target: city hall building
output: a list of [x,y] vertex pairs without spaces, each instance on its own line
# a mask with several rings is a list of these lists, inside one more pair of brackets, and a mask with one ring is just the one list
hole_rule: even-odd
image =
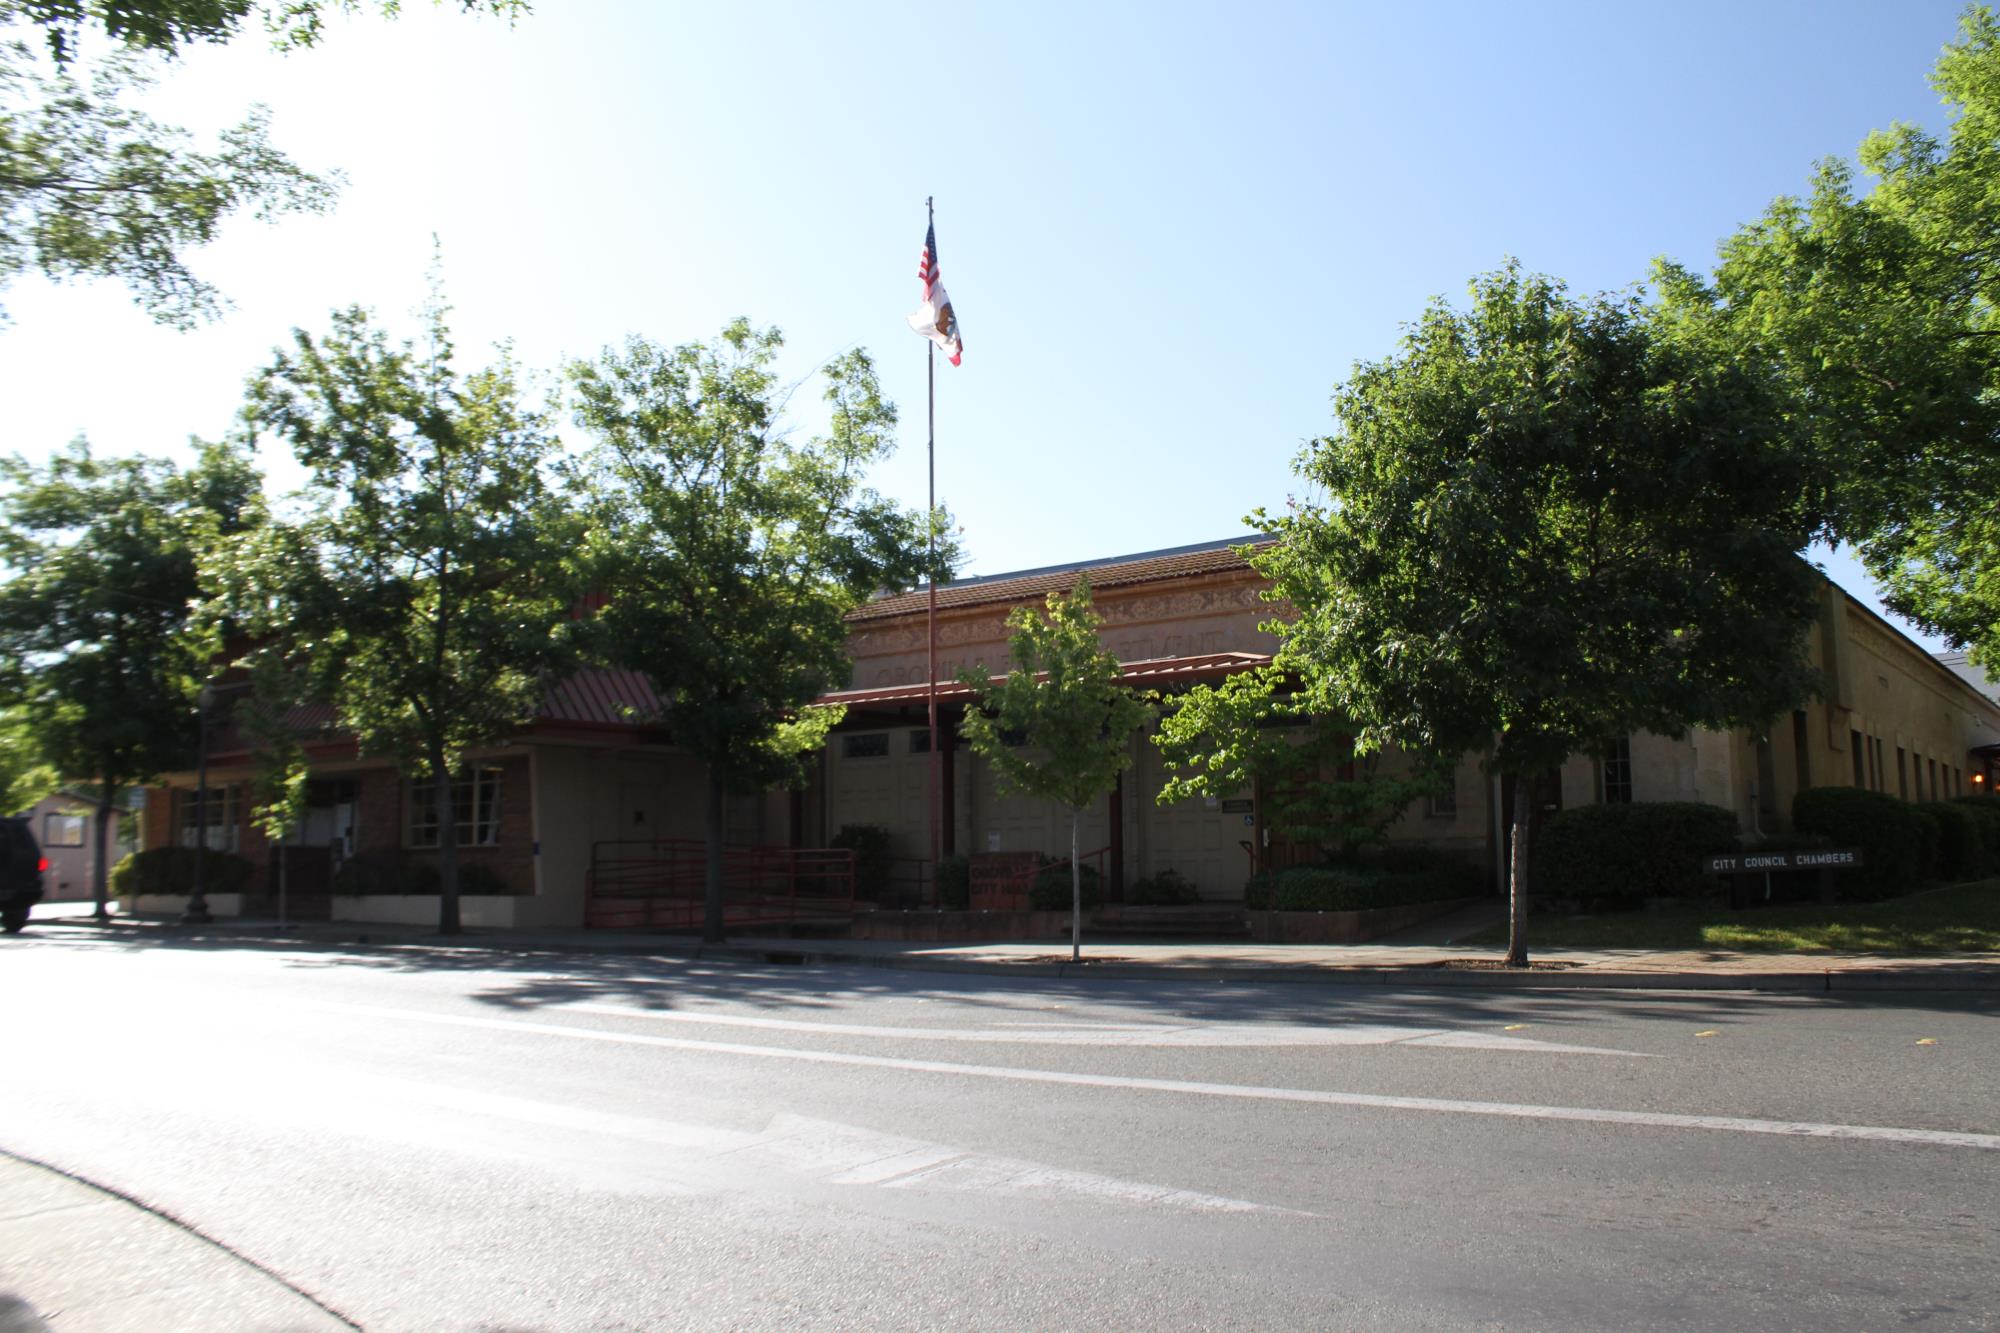
[[[1823,695],[1760,730],[1620,737],[1605,755],[1578,756],[1534,782],[1536,814],[1594,802],[1694,800],[1732,809],[1747,837],[1786,831],[1792,795],[1805,786],[1853,785],[1916,801],[1990,790],[2000,771],[2000,704],[1969,665],[1936,659],[1831,582],[1823,582],[1808,650],[1825,683]],[[644,679],[625,672],[586,672],[552,691],[534,720],[503,744],[472,756],[456,787],[464,920],[470,925],[572,927],[593,919],[589,895],[611,872],[639,861],[688,870],[700,857],[704,772],[648,714],[657,703]],[[939,837],[944,854],[1069,853],[1068,812],[999,788],[989,767],[957,741],[955,724],[972,697],[955,679],[963,668],[1007,669],[1007,615],[1089,577],[1105,643],[1132,689],[1169,692],[1269,663],[1278,643],[1262,625],[1283,614],[1232,540],[952,582],[937,589]],[[280,848],[264,838],[246,816],[255,755],[224,725],[211,752],[209,798],[196,802],[192,773],[152,791],[143,822],[145,847],[206,844],[250,861],[249,882],[212,902],[216,911],[270,914],[281,889],[292,915],[419,923],[436,920],[436,842],[428,784],[403,777],[387,761],[359,754],[327,717],[314,719],[308,816]],[[729,805],[726,840],[751,858],[755,849],[823,848],[853,827],[885,829],[900,874],[914,887],[927,882],[932,835],[925,591],[876,599],[851,616],[849,686],[824,698],[847,709],[803,790],[738,798]],[[1255,790],[1159,805],[1164,773],[1149,734],[1133,733],[1124,777],[1083,819],[1080,845],[1106,875],[1106,897],[1115,903],[1137,880],[1173,870],[1207,902],[1241,901],[1245,879],[1274,853]],[[1450,849],[1503,882],[1507,797],[1472,754],[1460,757],[1445,790],[1403,812],[1388,836]]]

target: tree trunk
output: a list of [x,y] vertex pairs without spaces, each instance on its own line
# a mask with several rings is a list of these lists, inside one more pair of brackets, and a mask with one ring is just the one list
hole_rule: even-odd
[[113,803],[114,787],[107,781],[101,783],[95,831],[96,848],[92,874],[92,890],[95,907],[94,918],[100,925],[109,922],[108,901],[108,831]]
[[458,880],[457,838],[452,776],[447,767],[442,746],[432,749],[431,760],[434,817],[438,825],[439,875],[440,896],[438,934],[455,935],[461,932]]
[[709,773],[709,788],[704,817],[705,864],[703,941],[709,943],[722,943],[725,939],[723,861],[724,815],[725,788],[719,772],[712,764]]
[[1080,934],[1081,902],[1079,848],[1079,830],[1081,811],[1073,808],[1072,813],[1071,863],[1072,871],[1072,962],[1080,962]]
[[1511,827],[1511,847],[1509,877],[1509,946],[1505,966],[1525,968],[1529,965],[1527,943],[1529,837],[1533,785],[1527,773],[1514,775],[1514,797]]

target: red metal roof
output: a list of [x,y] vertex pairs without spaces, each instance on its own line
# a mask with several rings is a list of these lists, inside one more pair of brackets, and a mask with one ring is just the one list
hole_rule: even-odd
[[[1249,566],[1232,544],[1189,550],[1168,551],[1137,557],[1114,557],[1100,563],[1085,563],[1023,574],[939,585],[936,602],[940,610],[998,603],[1038,601],[1051,592],[1069,592],[1081,572],[1088,575],[1093,591],[1202,574],[1246,570]],[[882,598],[858,608],[847,618],[851,621],[868,621],[922,613],[928,605],[928,589],[920,588],[914,591]],[[1234,545],[1263,544],[1271,539],[1253,535]]]
[[645,675],[636,671],[606,670],[584,670],[550,688],[537,713],[536,722],[631,726],[655,724],[662,711],[662,702]]
[[[1272,663],[1271,654],[1223,652],[1180,657],[1145,659],[1123,664],[1118,678],[1120,683],[1135,686],[1161,686],[1177,682],[1227,676]],[[835,691],[820,696],[817,703],[864,707],[926,701],[930,695],[926,682],[905,685]],[[937,683],[937,696],[940,701],[963,700],[973,696],[973,689],[954,679]]]

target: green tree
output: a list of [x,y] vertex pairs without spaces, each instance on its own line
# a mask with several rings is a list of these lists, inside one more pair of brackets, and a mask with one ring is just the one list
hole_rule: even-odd
[[1193,797],[1223,798],[1254,788],[1264,828],[1289,842],[1320,846],[1324,855],[1352,861],[1364,847],[1378,843],[1411,803],[1441,789],[1434,763],[1421,762],[1408,772],[1383,770],[1379,753],[1357,754],[1350,729],[1313,714],[1305,697],[1292,693],[1285,669],[1275,666],[1233,675],[1219,685],[1199,684],[1166,702],[1154,741],[1170,776],[1155,799],[1162,805]]
[[[212,572],[222,607],[273,662],[259,665],[268,679],[296,673],[315,696],[332,704],[364,753],[393,755],[406,774],[429,782],[439,853],[441,934],[459,931],[458,843],[453,781],[468,751],[496,742],[533,717],[550,672],[566,668],[573,590],[564,565],[573,525],[547,477],[556,438],[546,414],[530,406],[510,358],[464,377],[454,370],[444,309],[434,298],[427,315],[428,346],[394,342],[359,309],[339,313],[324,338],[304,333],[253,381],[244,417],[252,430],[288,444],[308,476],[296,515],[220,552]],[[275,776],[264,783],[273,820],[285,819],[287,781]]]
[[1149,704],[1118,683],[1120,667],[1116,656],[1100,644],[1089,582],[1081,574],[1071,594],[1050,593],[1042,615],[1027,607],[1016,608],[1008,617],[1011,670],[1005,678],[991,678],[983,665],[961,673],[959,678],[979,691],[981,707],[968,710],[962,727],[969,746],[988,761],[1002,787],[1064,806],[1071,815],[1072,958],[1080,959],[1081,875],[1078,844],[1081,815],[1092,802],[1109,792],[1130,762],[1130,735],[1152,715]]
[[61,787],[61,776],[45,759],[38,744],[32,717],[19,707],[0,707],[0,813],[13,814],[26,810]]
[[672,740],[707,766],[705,938],[720,941],[724,932],[724,796],[803,779],[801,756],[818,751],[839,713],[809,707],[821,694],[846,685],[845,616],[873,592],[908,587],[928,568],[926,516],[899,507],[863,485],[863,473],[893,451],[894,406],[882,398],[871,361],[859,349],[836,357],[822,369],[829,428],[801,443],[781,429],[773,364],[781,336],[737,320],[715,342],[667,347],[639,338],[570,368],[577,420],[598,442],[574,478],[590,500],[584,564],[606,601],[595,626],[603,659],[650,679]]
[[1784,197],[1723,243],[1712,281],[1664,261],[1656,274],[1668,308],[1712,342],[1717,358],[1774,366],[1788,383],[1793,421],[1830,489],[1833,535],[1855,542],[1890,607],[1972,651],[1986,666],[2000,665],[2000,387],[2000,191],[2000,25],[1984,5],[1965,13],[1959,40],[1945,49],[1931,80],[1954,116],[1943,140],[1909,124],[1873,133],[1860,145],[1859,164],[1875,185],[1861,193],[1850,164],[1834,158],[1820,163],[1807,198]]
[[[225,218],[246,210],[263,220],[294,212],[324,212],[332,206],[339,179],[305,171],[270,143],[267,110],[256,106],[210,150],[199,149],[186,131],[157,122],[128,105],[154,82],[156,71],[191,43],[227,41],[251,18],[260,18],[278,47],[310,46],[320,38],[326,14],[374,8],[394,15],[396,0],[370,6],[362,0],[0,0],[0,288],[31,269],[53,280],[108,278],[123,282],[153,319],[183,329],[219,312],[221,296],[185,264],[185,251],[212,240]],[[526,10],[524,0],[457,0],[461,8],[514,16]],[[89,37],[109,45],[108,54],[83,59]]]
[[1397,356],[1359,365],[1335,395],[1337,432],[1307,448],[1297,468],[1326,498],[1264,523],[1278,541],[1250,557],[1298,616],[1271,625],[1284,638],[1278,661],[1297,675],[1306,707],[1357,721],[1357,746],[1430,754],[1482,753],[1515,783],[1510,964],[1526,965],[1527,778],[1622,734],[1762,722],[1794,706],[1814,685],[1805,652],[1816,587],[1814,571],[1796,556],[1819,521],[1803,498],[1803,465],[1784,438],[1773,392],[1752,372],[1723,365],[1654,325],[1634,299],[1570,300],[1555,282],[1510,268],[1475,281],[1466,312],[1435,302],[1407,332]]
[[32,729],[33,750],[65,780],[88,780],[96,786],[98,844],[93,890],[100,919],[106,915],[109,815],[124,790],[189,763],[195,739],[196,699],[215,642],[192,619],[199,594],[197,553],[215,534],[239,532],[262,518],[261,481],[245,455],[227,446],[206,446],[196,467],[183,472],[161,459],[97,459],[80,440],[40,469],[16,458],[0,467],[7,489],[0,497],[0,553],[12,575],[0,589],[0,689],[18,720]]

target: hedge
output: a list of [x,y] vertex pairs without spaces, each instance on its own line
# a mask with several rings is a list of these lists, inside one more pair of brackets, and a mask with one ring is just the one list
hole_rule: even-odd
[[1532,851],[1532,870],[1537,893],[1563,898],[1643,900],[1647,898],[1697,896],[1712,891],[1714,883],[1705,876],[1704,858],[1736,849],[1740,831],[1735,814],[1725,808],[1696,802],[1654,802],[1589,805],[1559,811],[1543,825]]
[[1390,872],[1376,867],[1345,866],[1297,866],[1253,876],[1245,887],[1245,906],[1251,910],[1310,911],[1358,911],[1469,896],[1465,882],[1456,876],[1422,872]]
[[936,864],[935,881],[939,907],[948,910],[966,910],[969,906],[970,875],[968,856],[956,855],[943,858]]
[[[381,849],[360,852],[344,860],[333,876],[332,892],[343,895],[434,895],[441,892],[440,872],[434,863],[413,861],[400,851]],[[512,891],[495,871],[483,865],[461,861],[458,867],[458,892],[465,896],[507,895]]]
[[1841,846],[1860,846],[1864,857],[1864,866],[1836,874],[1835,885],[1843,900],[1865,900],[1892,896],[1920,888],[1935,860],[1939,834],[1939,822],[1921,808],[1889,795],[1851,787],[1815,787],[1798,792],[1793,803],[1793,825],[1799,832],[1823,834]]
[[1142,877],[1133,884],[1129,901],[1136,906],[1175,906],[1190,905],[1199,901],[1199,895],[1194,885],[1176,871],[1168,867],[1150,877]]
[[[196,853],[194,848],[171,847],[150,849],[125,855],[110,871],[110,892],[115,896],[186,896],[192,894]],[[232,853],[210,850],[205,853],[204,893],[242,893],[254,869],[252,861]]]
[[[1072,876],[1069,862],[1046,862],[1030,885],[1029,908],[1040,911],[1067,911],[1072,908],[1073,900]],[[1081,905],[1084,910],[1095,909],[1101,902],[1101,875],[1095,866],[1084,863],[1081,867],[1080,886]]]
[[1981,867],[1976,873],[1981,876],[2000,875],[2000,796],[1992,795],[1956,797],[1947,803],[1970,813],[1979,829],[1984,856]]
[[855,861],[855,892],[858,897],[873,899],[887,890],[892,862],[892,834],[885,828],[873,824],[842,825],[829,842],[830,847],[852,850]]
[[1939,877],[1955,881],[1975,879],[1987,873],[1988,855],[1980,817],[1961,805],[1951,801],[1933,801],[1919,804],[1917,808],[1934,822],[1938,835],[1934,873]]

